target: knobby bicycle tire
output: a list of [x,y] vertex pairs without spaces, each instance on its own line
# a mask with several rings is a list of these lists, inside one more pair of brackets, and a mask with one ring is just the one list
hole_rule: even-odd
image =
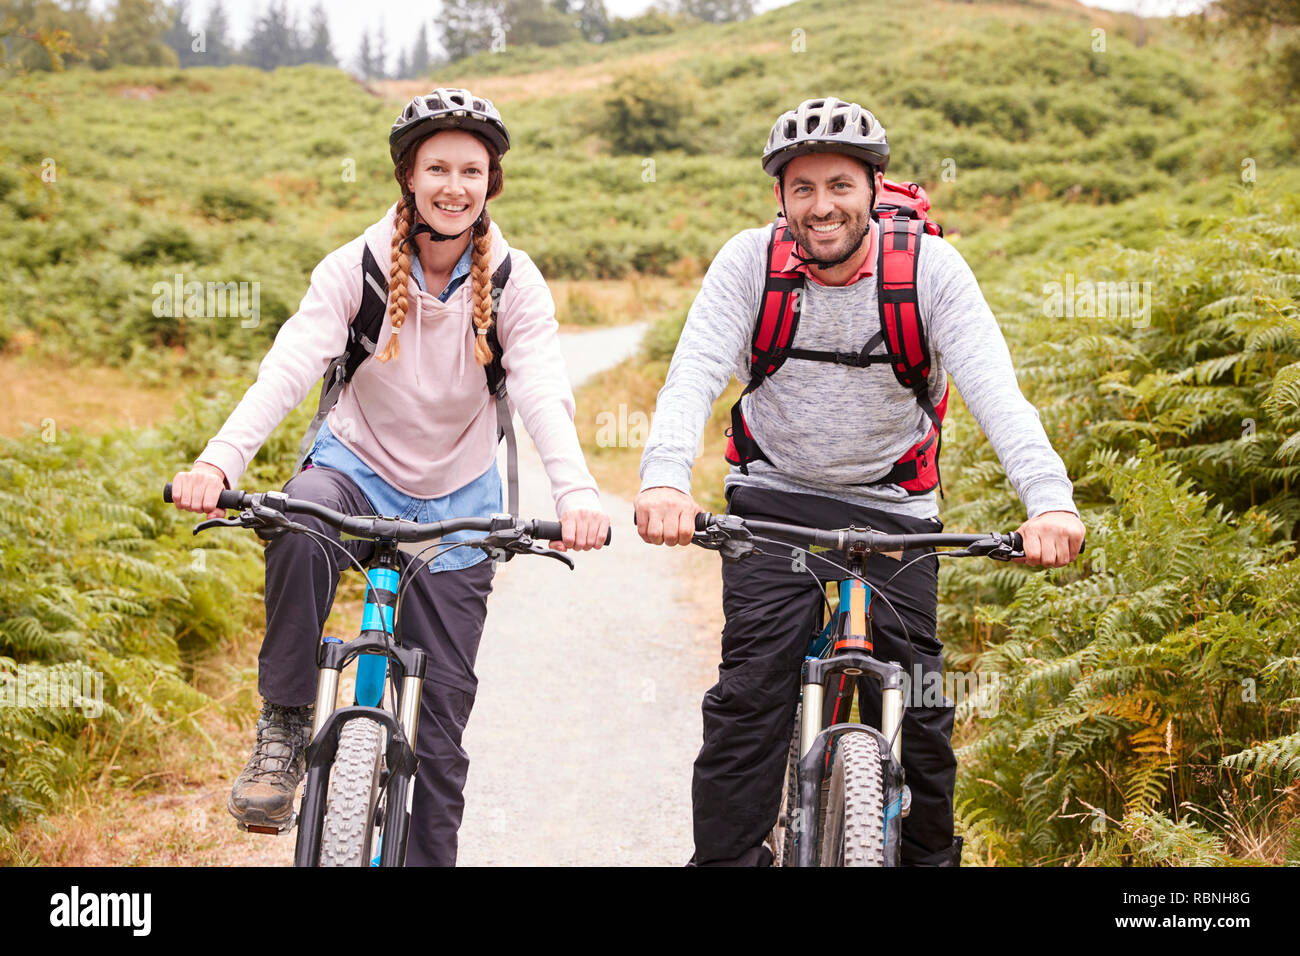
[[369,866],[373,855],[376,812],[382,793],[380,785],[384,744],[384,727],[379,722],[363,718],[354,718],[346,722],[339,735],[338,747],[331,769],[321,841],[319,866]]
[[876,736],[865,732],[852,732],[841,735],[836,742],[820,852],[820,865],[824,867],[883,867],[885,863],[884,832],[884,791],[880,748]]

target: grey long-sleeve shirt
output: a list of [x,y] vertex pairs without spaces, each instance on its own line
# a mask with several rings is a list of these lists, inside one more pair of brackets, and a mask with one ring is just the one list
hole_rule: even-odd
[[[910,495],[897,484],[850,488],[884,477],[898,459],[927,434],[931,425],[912,392],[900,385],[887,363],[863,368],[792,358],[743,401],[743,412],[752,436],[771,462],[752,462],[747,477],[734,465],[725,482],[828,497],[923,519],[938,515],[936,493]],[[918,256],[918,302],[932,354],[930,399],[938,404],[950,373],[963,399],[993,447],[1030,518],[1055,509],[1077,513],[1064,464],[1049,442],[1036,410],[1021,394],[1006,342],[969,266],[955,247],[940,237],[925,235]],[[666,485],[690,494],[693,461],[713,404],[733,375],[748,384],[750,343],[765,275],[770,226],[742,231],[725,244],[711,264],[691,308],[658,401],[640,469],[642,489]],[[858,352],[880,329],[875,276],[839,288],[806,280],[795,344],[802,349]],[[873,352],[888,351],[882,341]]]

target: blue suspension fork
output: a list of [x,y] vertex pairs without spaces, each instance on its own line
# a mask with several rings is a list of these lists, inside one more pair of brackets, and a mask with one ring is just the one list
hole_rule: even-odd
[[[362,632],[379,631],[392,637],[399,571],[381,558],[381,565],[367,570],[370,586],[366,592],[366,600],[363,613]],[[382,701],[388,666],[387,655],[363,654],[358,657],[355,693],[355,703],[359,706],[379,707]]]

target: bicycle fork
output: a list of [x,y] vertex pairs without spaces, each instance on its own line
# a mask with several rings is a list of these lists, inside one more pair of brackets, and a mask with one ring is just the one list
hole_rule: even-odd
[[[312,739],[307,749],[307,773],[299,820],[299,828],[294,865],[311,867],[318,864],[330,769],[337,751],[339,733],[348,719],[365,718],[384,724],[388,742],[385,754],[387,777],[380,866],[400,866],[404,864],[417,761],[414,750],[426,662],[424,650],[403,647],[393,639],[393,621],[398,575],[396,556],[381,549],[367,573],[370,580],[360,636],[345,644],[337,638],[324,637],[318,649],[318,682]],[[341,670],[355,658],[358,662],[355,706],[336,707]],[[382,706],[388,666],[395,666],[401,678],[396,717]]]
[[[799,758],[797,769],[799,807],[794,833],[798,867],[817,866],[820,793],[833,756],[836,740],[845,733],[869,733],[876,737],[881,755],[885,802],[884,839],[887,860],[897,863],[901,841],[901,824],[906,812],[901,760],[904,669],[896,662],[882,662],[873,657],[869,615],[870,587],[852,578],[839,585],[840,606],[831,657],[807,657],[802,668],[802,698]],[[856,689],[861,706],[864,677],[878,682],[881,695],[881,728],[849,721],[849,704]],[[836,686],[834,709],[827,713],[828,688]]]

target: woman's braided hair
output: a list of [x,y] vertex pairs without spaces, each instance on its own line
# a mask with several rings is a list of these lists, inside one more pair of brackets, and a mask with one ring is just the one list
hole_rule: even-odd
[[[388,312],[393,332],[383,350],[375,356],[384,363],[399,355],[398,334],[404,322],[409,304],[407,287],[410,278],[411,254],[410,247],[402,245],[413,227],[415,214],[415,196],[407,190],[406,183],[419,148],[435,132],[410,143],[395,166],[394,175],[402,192],[402,201],[397,208],[392,239],[389,285]],[[487,343],[486,334],[492,324],[490,217],[485,202],[484,210],[470,232],[472,245],[470,280],[472,284],[473,320],[476,331],[475,356],[480,366],[487,366],[492,360],[492,353]],[[487,200],[495,198],[503,190],[503,174],[499,155],[490,142],[472,133],[485,148],[489,157]]]

